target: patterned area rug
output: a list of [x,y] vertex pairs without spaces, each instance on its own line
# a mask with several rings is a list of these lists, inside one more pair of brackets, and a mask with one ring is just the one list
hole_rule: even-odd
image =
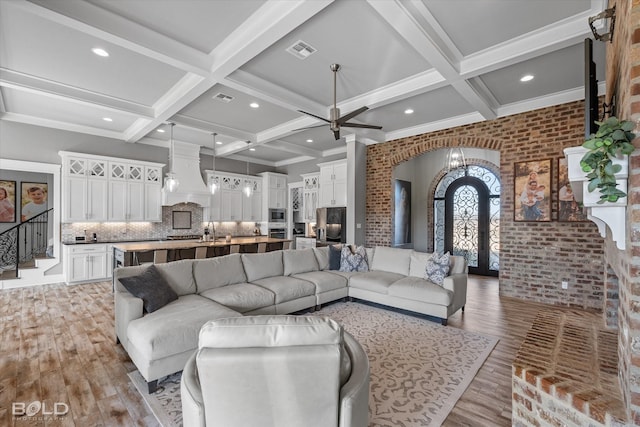
[[[393,311],[359,303],[335,303],[311,314],[330,317],[340,323],[363,345],[370,359],[370,427],[402,426],[407,427],[437,426],[442,424],[497,343],[498,339],[448,327],[444,327],[431,321]],[[160,382],[158,391],[152,395],[146,394],[146,384],[138,371],[128,374],[163,427],[181,426],[180,373],[170,376]]]

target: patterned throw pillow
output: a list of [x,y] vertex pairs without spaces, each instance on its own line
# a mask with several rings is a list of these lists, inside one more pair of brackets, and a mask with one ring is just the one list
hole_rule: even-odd
[[352,251],[351,247],[345,245],[342,249],[341,254],[340,267],[339,271],[344,272],[364,272],[369,271],[367,256],[365,246],[358,246]]
[[448,252],[440,256],[434,252],[430,259],[427,261],[425,271],[425,279],[430,281],[440,286],[444,286],[443,285],[444,278],[448,275],[450,266],[450,253]]

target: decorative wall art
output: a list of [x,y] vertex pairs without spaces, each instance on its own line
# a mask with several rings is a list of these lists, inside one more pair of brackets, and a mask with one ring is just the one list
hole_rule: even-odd
[[558,158],[558,221],[566,221],[571,222],[588,221],[587,217],[582,206],[575,200],[573,191],[568,176],[568,165],[566,157]]
[[411,181],[395,180],[394,190],[395,198],[395,222],[394,245],[399,246],[411,243]]
[[16,181],[0,180],[0,223],[11,223],[16,222]]
[[47,203],[48,189],[48,185],[45,183],[29,182],[21,182],[21,221],[24,222],[46,211],[48,207]]
[[550,201],[551,191],[551,159],[534,161],[518,162],[514,163],[514,221],[535,221],[542,222],[551,221],[551,205]]

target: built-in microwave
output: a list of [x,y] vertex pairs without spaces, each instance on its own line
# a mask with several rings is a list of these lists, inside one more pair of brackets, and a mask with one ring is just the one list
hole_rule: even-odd
[[283,223],[286,222],[286,209],[269,209],[269,217],[268,222],[279,222]]

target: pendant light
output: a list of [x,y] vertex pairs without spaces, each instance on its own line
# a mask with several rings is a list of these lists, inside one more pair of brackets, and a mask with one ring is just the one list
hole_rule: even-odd
[[178,189],[179,183],[178,179],[175,176],[173,169],[174,150],[174,146],[173,129],[176,123],[169,123],[170,129],[170,144],[169,163],[170,171],[166,174],[165,185],[165,189],[170,192],[174,192]]
[[448,152],[446,156],[446,163],[447,173],[457,169],[466,168],[466,163],[464,155],[462,149],[459,147],[451,147]]
[[245,180],[245,186],[243,190],[246,196],[247,197],[251,197],[253,191],[252,186],[251,180],[249,177],[249,163],[247,160],[246,164],[247,168],[247,177]]
[[217,133],[213,133],[213,155],[212,170],[213,170],[209,183],[209,190],[212,195],[216,193],[218,185],[216,184],[215,177],[216,168],[215,167],[216,154],[215,150],[216,142],[216,137]]

